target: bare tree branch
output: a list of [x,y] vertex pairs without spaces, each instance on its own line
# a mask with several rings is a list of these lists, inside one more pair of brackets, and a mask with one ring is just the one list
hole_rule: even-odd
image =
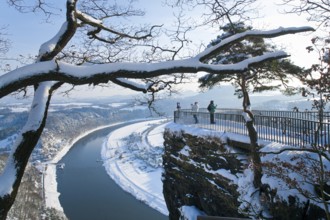
[[326,153],[319,150],[320,149],[304,148],[291,148],[285,147],[287,148],[284,148],[275,152],[276,151],[268,152],[262,152],[262,154],[276,154],[276,155],[280,154],[284,152],[291,151],[304,152],[308,152],[322,155],[325,158],[330,161],[330,157],[329,154]]
[[286,8],[285,12],[288,13],[296,14],[300,15],[302,14],[306,15],[308,20],[311,21],[318,23],[319,27],[323,25],[326,27],[329,25],[330,11],[330,1],[326,0],[303,0],[299,1],[291,0],[282,0],[283,4],[283,5],[287,6],[284,8]]

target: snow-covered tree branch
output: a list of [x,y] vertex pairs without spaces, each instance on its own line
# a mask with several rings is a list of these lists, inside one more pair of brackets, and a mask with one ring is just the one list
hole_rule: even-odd
[[292,34],[314,30],[310,27],[295,28],[281,28],[270,31],[249,31],[245,33],[235,35],[208,49],[194,57],[187,59],[170,61],[155,63],[117,63],[82,66],[78,66],[63,62],[54,60],[28,65],[10,72],[0,77],[0,97],[3,97],[23,87],[30,86],[45,81],[59,81],[76,85],[108,83],[108,81],[119,78],[142,79],[177,73],[195,73],[203,71],[215,74],[232,73],[243,72],[253,65],[273,59],[280,59],[288,56],[286,52],[280,51],[269,53],[254,57],[249,58],[238,63],[232,64],[216,65],[204,63],[208,60],[215,56],[219,51],[223,50],[231,44],[238,41],[251,36],[268,38],[275,37],[287,34]]

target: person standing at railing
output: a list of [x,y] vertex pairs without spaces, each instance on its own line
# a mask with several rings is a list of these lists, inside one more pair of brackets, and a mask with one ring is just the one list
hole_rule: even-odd
[[181,118],[180,117],[181,111],[181,107],[180,102],[177,102],[177,106],[176,107],[177,109],[174,113],[174,122],[177,122],[177,119]]
[[177,102],[177,111],[180,111],[181,109],[181,107],[180,102]]
[[293,107],[292,111],[293,109],[293,112],[299,112],[299,111],[298,107],[294,106],[296,107]]
[[195,120],[195,124],[199,123],[198,122],[198,118],[197,115],[199,108],[198,102],[193,103],[195,104],[191,104],[191,108],[193,115],[193,116]]
[[210,122],[211,124],[215,124],[214,115],[217,105],[215,105],[213,100],[211,100],[209,106],[208,104],[207,110],[209,111],[210,115]]

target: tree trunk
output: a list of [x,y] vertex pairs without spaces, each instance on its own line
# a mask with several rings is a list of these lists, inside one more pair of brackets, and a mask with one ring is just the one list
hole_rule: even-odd
[[[11,207],[14,202],[29,159],[32,152],[35,147],[36,146],[46,124],[47,115],[52,93],[62,85],[62,82],[43,82],[35,86],[35,93],[28,119],[18,139],[17,138],[2,174],[0,176],[0,182],[2,186],[0,184],[0,220],[5,220]],[[40,54],[38,60],[39,62],[52,60],[67,44],[74,35],[77,28],[76,16],[75,18],[76,1],[67,0],[66,7],[66,21],[63,25],[65,30],[59,38],[54,47],[50,50]],[[7,179],[11,179],[8,182]]]
[[37,88],[31,108],[28,120],[21,133],[20,138],[17,138],[2,174],[4,178],[8,179],[12,179],[12,182],[1,181],[4,188],[11,189],[3,195],[0,196],[0,220],[5,220],[8,213],[15,200],[24,172],[31,154],[37,143],[40,137],[45,126],[49,104],[51,99],[51,92],[57,87],[49,83],[43,83]]
[[260,188],[261,186],[262,171],[260,155],[259,154],[259,150],[260,148],[257,142],[257,132],[254,126],[254,122],[252,121],[247,121],[246,123],[246,127],[247,127],[250,140],[251,150],[251,156],[253,164],[254,178],[253,183],[255,188]]
[[250,102],[249,95],[246,89],[246,81],[244,78],[241,85],[243,94],[243,110],[245,114],[246,128],[247,126],[248,134],[250,139],[251,151],[251,158],[253,163],[253,167],[254,177],[253,184],[255,188],[260,188],[261,186],[262,171],[260,155],[259,154],[259,150],[260,148],[257,142],[258,142],[258,135],[256,130],[254,126],[254,116],[251,110],[250,109],[251,104]]
[[44,126],[43,124],[38,130],[34,131],[29,131],[22,134],[23,139],[19,145],[14,153],[13,158],[16,172],[15,176],[16,176],[14,183],[12,186],[12,191],[8,194],[7,194],[2,197],[0,197],[0,218],[1,220],[5,220],[8,213],[15,200],[21,181],[22,178],[24,174],[25,168],[28,162],[30,155],[38,141]]

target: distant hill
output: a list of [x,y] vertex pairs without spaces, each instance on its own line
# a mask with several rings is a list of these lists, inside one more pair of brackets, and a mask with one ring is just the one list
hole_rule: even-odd
[[[242,108],[242,99],[238,99],[234,94],[234,88],[230,85],[225,85],[220,87],[216,87],[210,90],[204,92],[186,91],[179,94],[168,97],[166,97],[156,101],[155,105],[158,111],[167,115],[171,116],[176,108],[176,103],[180,102],[183,109],[187,108],[190,109],[192,103],[198,100],[200,108],[206,108],[210,101],[213,100],[218,106],[218,108]],[[295,106],[302,110],[311,109],[311,102],[307,100],[299,95],[289,97],[283,95],[278,92],[266,92],[268,93],[254,94],[250,95],[252,107],[254,109],[267,110],[291,110]],[[135,93],[138,95],[126,95],[104,96],[98,97],[96,93],[94,98],[81,96],[81,97],[70,97],[57,96],[52,100],[51,104],[80,103],[92,103],[98,105],[110,105],[114,103],[135,103],[135,105],[142,105],[135,100],[142,95],[139,93]],[[6,106],[9,104],[15,105],[19,104],[30,108],[31,97],[28,99],[17,99],[9,96],[0,100],[0,106]]]
[[[238,97],[234,95],[234,88],[229,85],[227,86],[217,87],[202,93],[193,93],[189,96],[184,95],[184,96],[171,97],[168,99],[163,99],[157,102],[157,105],[162,105],[161,109],[164,110],[170,108],[172,112],[176,106],[176,102],[180,102],[183,109],[187,108],[190,109],[190,105],[196,101],[198,101],[201,108],[206,108],[210,101],[213,100],[217,104],[219,108],[242,108],[242,99],[238,99]],[[266,92],[268,93],[255,94],[251,94],[250,98],[253,109],[270,110],[292,110],[296,105],[300,110],[311,109],[311,105],[309,101],[299,95],[291,96],[285,96],[277,92]]]

